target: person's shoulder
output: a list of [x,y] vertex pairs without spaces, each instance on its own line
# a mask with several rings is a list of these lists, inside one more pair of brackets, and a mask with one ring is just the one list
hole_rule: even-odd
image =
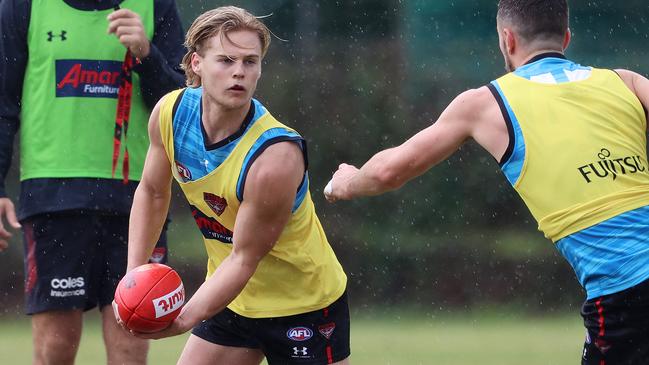
[[31,8],[32,0],[2,0],[2,2],[8,2],[13,3],[14,6],[24,8],[26,7],[27,9]]
[[493,96],[491,92],[487,86],[483,86],[473,89],[469,89],[459,94],[453,102],[459,104],[462,106],[468,108],[478,108],[487,106],[494,102]]
[[638,75],[640,75],[639,74],[633,71],[626,69],[614,69],[610,71],[612,71],[619,75],[623,80],[628,79],[632,79]]
[[637,95],[638,93],[638,88],[642,89],[642,86],[639,86],[647,83],[647,79],[639,73],[626,69],[615,69],[613,70],[630,90]]
[[281,141],[272,144],[263,150],[259,155],[255,163],[252,164],[250,176],[263,186],[267,186],[274,183],[284,183],[291,180],[293,176],[296,176],[303,173],[305,168],[305,164],[303,152],[297,144],[286,141]]
[[482,122],[492,119],[495,114],[498,110],[498,105],[494,97],[487,86],[483,86],[475,89],[469,89],[459,94],[448,106],[444,112],[444,116],[450,120],[454,120],[457,125],[463,124],[470,128]]
[[169,10],[177,8],[175,0],[154,0],[153,3],[154,8],[156,12],[157,13],[161,15],[166,15]]
[[491,93],[486,85],[480,87],[466,90],[459,95],[463,97],[463,98],[480,100],[480,99],[488,97]]
[[32,0],[0,0],[0,2],[9,4],[9,5],[21,10],[31,10]]
[[30,17],[32,2],[31,0],[0,0],[0,14],[3,18],[7,19],[11,19],[15,21],[28,21]]
[[169,92],[161,97],[157,102],[152,111],[152,113],[159,113],[163,109],[167,109],[175,105],[179,95],[187,88],[181,88]]
[[183,92],[183,91],[191,89],[188,87],[182,87],[170,91],[161,97],[161,100],[168,97],[172,95],[176,96]]

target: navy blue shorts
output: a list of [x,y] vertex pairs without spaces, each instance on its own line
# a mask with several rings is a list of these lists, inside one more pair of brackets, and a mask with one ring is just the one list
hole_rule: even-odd
[[582,315],[587,332],[582,357],[582,365],[644,365],[649,364],[649,280],[623,291],[586,301],[582,308]]
[[227,346],[260,349],[265,355],[269,365],[302,364],[318,365],[323,364],[329,364],[343,360],[350,356],[350,320],[347,296],[345,292],[340,298],[326,308],[293,316],[266,318],[249,318],[238,315],[227,308],[213,317],[200,323],[193,329],[192,334],[212,343]]
[[[25,298],[26,314],[33,314],[46,311],[76,309],[88,310],[97,306],[102,307],[112,302],[117,284],[126,271],[127,257],[128,215],[113,215],[92,211],[65,211],[32,216],[22,221],[24,238]],[[150,261],[165,263],[167,259],[166,229],[164,230]]]

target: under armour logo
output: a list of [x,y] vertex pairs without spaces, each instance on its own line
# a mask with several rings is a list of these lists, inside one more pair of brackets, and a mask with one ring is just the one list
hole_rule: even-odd
[[61,39],[61,41],[65,41],[67,39],[66,34],[68,33],[64,30],[62,30],[60,34],[53,34],[52,30],[47,32],[48,37],[47,41],[51,42],[52,41],[54,37],[60,37]]
[[308,355],[307,351],[307,347],[302,347],[301,349],[297,347],[293,347],[294,355],[296,355],[300,354],[304,356]]

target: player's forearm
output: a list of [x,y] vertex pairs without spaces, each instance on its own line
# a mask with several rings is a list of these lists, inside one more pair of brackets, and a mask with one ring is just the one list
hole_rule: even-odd
[[203,320],[210,318],[221,311],[232,301],[236,298],[246,285],[256,270],[257,264],[246,263],[244,260],[230,254],[221,264],[210,278],[204,282],[198,290],[187,303],[182,314],[181,321],[194,325]]
[[168,212],[170,199],[170,193],[165,191],[156,193],[140,185],[136,191],[131,211],[129,223],[128,254],[128,270],[147,262],[158,240]]
[[394,149],[387,149],[376,154],[361,167],[358,172],[350,180],[347,186],[347,191],[352,199],[354,197],[379,195],[385,192],[397,189],[403,185],[407,180],[399,173],[399,169],[391,155]]

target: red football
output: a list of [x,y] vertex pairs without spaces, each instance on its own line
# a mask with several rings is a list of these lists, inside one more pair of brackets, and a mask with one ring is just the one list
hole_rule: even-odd
[[177,317],[184,303],[185,295],[183,284],[181,279],[177,272],[167,265],[159,264],[145,264],[134,269],[127,273],[118,284],[113,304],[115,313],[128,329],[138,332],[151,333],[163,330]]

